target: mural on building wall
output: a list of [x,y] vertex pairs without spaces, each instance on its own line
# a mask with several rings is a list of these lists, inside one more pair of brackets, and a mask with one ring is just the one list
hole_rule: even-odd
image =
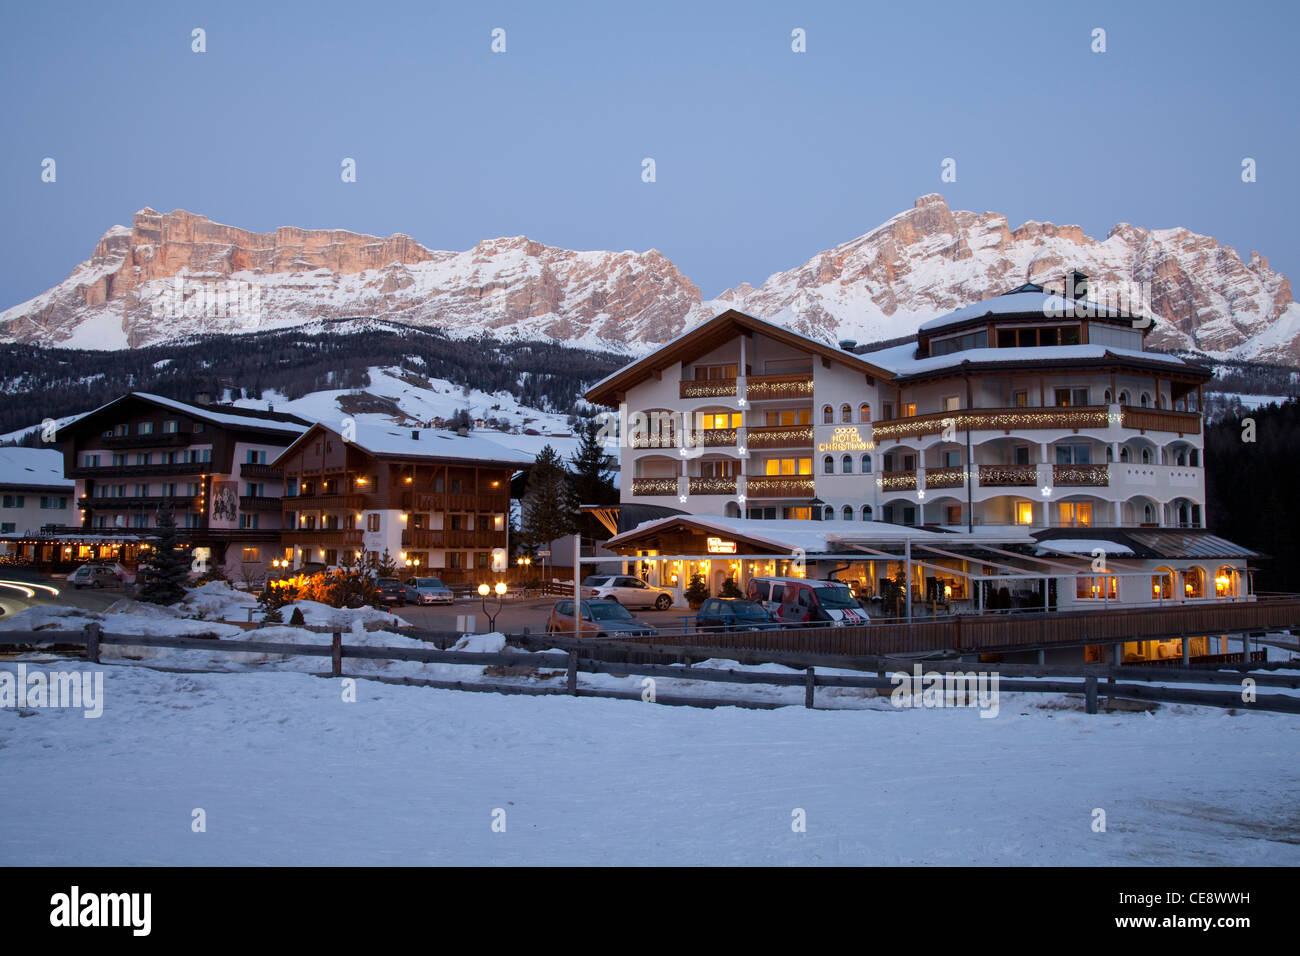
[[237,482],[233,481],[214,482],[212,497],[211,516],[211,523],[215,525],[234,525],[238,522],[239,512],[239,502]]

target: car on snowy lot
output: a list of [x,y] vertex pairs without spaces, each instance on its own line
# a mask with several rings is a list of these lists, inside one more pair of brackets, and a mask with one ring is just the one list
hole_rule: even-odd
[[703,602],[696,616],[695,631],[749,631],[782,629],[782,625],[759,601],[728,598],[709,598]]
[[574,600],[570,598],[557,601],[553,607],[546,626],[547,634],[563,636],[574,634],[576,622],[579,637],[612,638],[651,638],[659,635],[656,629],[638,620],[622,605],[610,600],[581,601],[581,621],[574,622]]
[[78,589],[85,587],[121,587],[134,582],[134,576],[120,564],[98,563],[93,562],[82,565],[68,574],[66,579]]
[[657,610],[667,610],[674,602],[673,593],[667,590],[650,585],[638,577],[627,575],[610,575],[606,576],[591,576],[583,581],[583,596],[590,599],[611,600],[628,607],[653,608]]
[[454,594],[440,579],[433,577],[412,577],[406,581],[404,587],[405,601],[418,605],[445,604],[451,605],[454,601]]
[[406,585],[397,578],[380,577],[375,580],[377,596],[376,603],[385,604],[393,604],[399,606],[405,606],[407,602],[406,591]]

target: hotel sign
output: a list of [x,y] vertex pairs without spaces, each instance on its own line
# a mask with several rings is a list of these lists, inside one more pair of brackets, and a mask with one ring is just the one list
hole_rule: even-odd
[[737,553],[737,543],[734,541],[722,539],[718,537],[708,537],[706,542],[707,546],[707,552],[711,554],[733,554]]
[[874,450],[874,442],[867,441],[861,437],[857,427],[852,426],[836,427],[829,442],[818,443],[818,452],[863,451],[869,451]]

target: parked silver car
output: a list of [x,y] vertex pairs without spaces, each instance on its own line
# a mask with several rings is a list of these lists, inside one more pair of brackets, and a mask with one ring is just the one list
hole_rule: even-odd
[[453,592],[443,584],[440,579],[432,577],[413,577],[404,582],[405,598],[406,602],[420,605],[443,604],[452,604],[454,600]]
[[674,599],[672,593],[665,589],[652,586],[637,577],[628,575],[613,575],[611,576],[593,576],[584,580],[583,596],[592,599],[611,600],[628,607],[652,607],[657,610],[666,610],[672,606]]

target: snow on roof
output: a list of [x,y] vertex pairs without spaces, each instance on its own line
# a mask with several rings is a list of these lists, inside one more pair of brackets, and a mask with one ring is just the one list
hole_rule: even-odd
[[65,478],[63,471],[64,460],[62,452],[51,449],[16,447],[0,447],[0,486],[41,486],[71,489],[76,485],[73,480]]
[[231,407],[227,411],[225,406],[214,407],[187,403],[149,393],[133,392],[131,394],[157,404],[198,417],[217,424],[241,427],[256,427],[296,434],[304,433],[309,426],[293,422],[281,421],[249,414],[243,410]]
[[1176,356],[1103,345],[1076,345],[994,348],[979,348],[922,358],[914,358],[917,346],[914,341],[873,352],[864,353],[863,357],[901,376],[917,374],[958,366],[964,363],[1046,362],[1104,358],[1109,355],[1186,368],[1192,364]]
[[1041,314],[1046,318],[1059,318],[1074,314],[1076,307],[1082,305],[1091,310],[1093,315],[1104,317],[1129,318],[1128,314],[1122,313],[1093,300],[1075,300],[1066,298],[1058,294],[1038,291],[1008,293],[968,305],[923,323],[918,330],[923,333],[928,332],[988,315]]
[[1092,555],[1095,550],[1100,548],[1108,555],[1125,555],[1134,556],[1135,552],[1126,545],[1109,540],[1093,539],[1050,539],[1040,543],[1037,550],[1040,555],[1055,552]]
[[949,532],[883,522],[830,520],[824,521],[789,519],[768,520],[710,515],[686,515],[669,516],[642,522],[632,529],[609,539],[606,547],[615,547],[627,540],[675,522],[686,522],[702,528],[772,546],[776,552],[790,552],[798,548],[809,554],[824,554],[831,550],[832,545],[873,544],[911,540],[915,543],[947,547],[969,541],[991,539],[1019,542],[1028,539],[1027,529],[1017,528],[977,528],[972,534],[964,530]]
[[357,423],[354,444],[374,455],[421,456],[442,457],[468,461],[479,461],[520,465],[532,465],[536,457],[473,434],[463,437],[454,432],[434,429],[415,429],[391,426]]

